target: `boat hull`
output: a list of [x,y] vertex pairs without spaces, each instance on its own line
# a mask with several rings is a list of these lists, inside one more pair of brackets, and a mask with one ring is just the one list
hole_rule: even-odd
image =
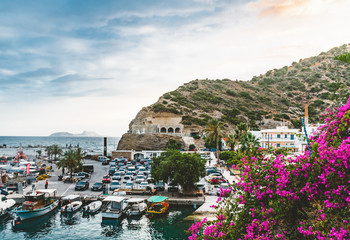
[[118,219],[122,217],[123,213],[121,212],[102,212],[102,219]]
[[39,217],[44,215],[54,210],[58,205],[58,200],[55,200],[54,202],[47,206],[36,210],[31,211],[27,210],[22,210],[21,208],[13,211],[21,220],[24,220]]

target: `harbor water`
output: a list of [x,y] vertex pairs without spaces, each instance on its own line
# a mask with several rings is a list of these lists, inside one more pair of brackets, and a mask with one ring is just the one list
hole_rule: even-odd
[[[42,155],[46,154],[44,150],[46,146],[50,146],[55,144],[62,148],[74,147],[78,146],[88,153],[93,154],[103,154],[104,145],[104,137],[46,137],[14,136],[0,136],[0,156],[14,156],[19,148],[22,148],[27,156],[34,157],[37,155],[37,150],[42,150]],[[118,143],[120,138],[116,137],[107,137],[107,150],[110,154],[110,152],[116,150]]]
[[62,216],[57,210],[44,216],[35,219],[24,221],[16,225],[12,226],[12,219],[0,220],[0,239],[12,240],[13,239],[62,239],[66,240],[71,239],[111,239],[128,240],[132,239],[136,240],[149,239],[163,240],[170,239],[187,239],[188,235],[184,232],[190,227],[191,222],[182,220],[194,211],[194,207],[172,207],[168,215],[160,218],[149,219],[145,215],[138,219],[129,219],[125,218],[119,221],[115,220],[102,221],[101,213],[94,216],[84,217],[81,211],[71,216]]

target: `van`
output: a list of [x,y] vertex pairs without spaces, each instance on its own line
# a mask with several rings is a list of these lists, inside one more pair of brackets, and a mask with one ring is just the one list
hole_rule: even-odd
[[110,159],[105,156],[98,156],[98,161],[102,162],[105,161],[110,161],[108,160]]
[[88,164],[84,164],[83,167],[83,172],[89,173],[93,173],[94,171],[94,165]]

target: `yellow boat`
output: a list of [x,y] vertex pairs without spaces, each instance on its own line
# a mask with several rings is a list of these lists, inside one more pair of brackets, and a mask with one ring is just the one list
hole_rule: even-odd
[[168,198],[167,197],[159,196],[153,196],[148,199],[147,200],[147,204],[146,215],[151,218],[154,217],[162,216],[168,214],[169,206]]

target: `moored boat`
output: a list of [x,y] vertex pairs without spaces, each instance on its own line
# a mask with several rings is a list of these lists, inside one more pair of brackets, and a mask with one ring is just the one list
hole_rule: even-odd
[[132,198],[127,200],[128,204],[128,209],[127,207],[126,215],[130,217],[131,216],[140,216],[144,214],[146,210],[147,206],[145,202],[145,199],[141,198]]
[[28,192],[25,196],[25,202],[20,207],[13,210],[13,214],[14,212],[20,220],[24,220],[32,218],[39,217],[48,213],[55,209],[58,205],[58,200],[52,199],[55,195],[56,191],[56,189],[42,189],[40,190],[32,191]]
[[117,219],[121,218],[126,211],[127,206],[127,202],[125,197],[117,196],[108,196],[102,201],[104,202],[108,202],[108,205],[106,209],[102,211],[102,219]]
[[146,212],[147,216],[151,217],[155,217],[162,216],[168,214],[169,208],[169,204],[168,199],[167,197],[159,196],[153,196],[148,199],[147,200],[147,207]]
[[11,199],[5,199],[7,198],[0,195],[0,219],[5,216],[10,212],[12,207],[16,204],[15,200]]
[[80,201],[75,201],[73,202],[72,202],[62,207],[61,208],[61,213],[73,213],[77,211],[81,208],[82,204],[82,202]]
[[83,212],[87,214],[93,214],[100,210],[102,205],[102,202],[100,201],[94,201],[92,202],[83,208]]

